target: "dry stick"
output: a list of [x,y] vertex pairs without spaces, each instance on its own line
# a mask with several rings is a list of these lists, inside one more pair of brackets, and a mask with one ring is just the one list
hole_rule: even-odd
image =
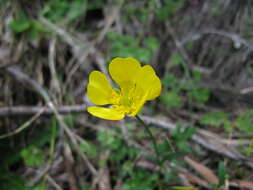
[[46,178],[51,185],[57,190],[63,190],[54,180],[51,176],[47,175]]
[[[191,41],[195,41],[200,39],[201,38],[205,35],[216,35],[224,37],[229,39],[232,40],[235,49],[243,48],[241,47],[243,46],[247,48],[247,50],[243,58],[244,61],[248,55],[253,51],[253,47],[252,43],[251,43],[244,38],[239,35],[235,33],[231,33],[226,31],[214,29],[215,28],[207,28],[205,29],[197,32],[191,33],[185,36],[178,44],[181,48],[182,47],[187,43]],[[205,68],[199,67],[198,67],[198,65],[196,70],[200,69],[199,71],[210,75],[211,71]],[[193,70],[195,67],[197,66],[193,66]]]
[[103,28],[98,37],[96,43],[99,44],[104,38],[106,34],[107,33],[114,22],[119,16],[120,12],[120,10],[124,2],[124,0],[120,0],[118,5],[114,6],[113,8],[112,6],[109,12],[111,14],[107,16],[104,28]]
[[91,164],[85,154],[79,150],[79,147],[77,143],[74,135],[65,123],[62,117],[59,113],[57,109],[56,109],[47,92],[35,81],[19,70],[18,68],[14,67],[10,67],[5,70],[8,72],[13,76],[20,82],[22,82],[29,85],[33,89],[40,95],[41,95],[47,104],[49,108],[51,108],[57,119],[59,123],[61,128],[62,128],[69,138],[75,149],[85,162],[88,168],[93,175],[97,175],[97,172],[93,165]]
[[57,75],[55,64],[56,50],[56,38],[54,38],[50,41],[49,46],[49,54],[48,58],[49,62],[49,66],[52,78],[52,83],[53,89],[57,94],[58,95],[62,94],[61,93],[61,90],[59,81]]
[[[217,135],[215,135],[217,137],[215,138],[209,135],[211,134],[214,135],[214,134],[210,132],[203,130],[199,129],[196,133],[196,134],[191,137],[191,139],[200,145],[206,148],[207,149],[220,154],[228,157],[235,160],[242,160],[248,167],[253,168],[253,159],[251,159],[245,156],[240,153],[235,149],[233,147],[227,146],[223,144],[221,138]],[[175,130],[177,126],[167,121],[160,120],[152,118],[146,116],[142,116],[142,118],[147,124],[151,124],[155,127],[157,127],[163,129],[167,131]]]
[[[193,140],[204,147],[208,149],[236,160],[241,159],[245,160],[245,157],[230,147],[224,145],[228,145],[225,139],[221,139],[219,136],[205,130],[198,130],[197,134],[192,137],[192,141]],[[38,106],[30,107],[26,107],[22,106],[20,107],[19,107],[0,108],[0,118],[1,116],[5,116],[12,115],[10,116],[21,115],[29,115],[34,114],[40,110],[44,108]],[[70,106],[61,106],[57,108],[57,112],[61,114],[78,113],[85,113],[86,111],[86,106],[84,105],[74,105]],[[173,130],[175,129],[175,125],[169,122],[165,122],[161,120],[154,119],[144,116],[144,120],[151,123],[155,126],[164,129],[169,130]],[[41,115],[45,115],[54,114],[54,111],[50,108],[45,108],[41,114]],[[252,163],[248,163],[247,165],[252,165]],[[208,142],[208,139],[211,139],[210,142]]]
[[65,143],[63,152],[64,156],[64,162],[66,170],[68,177],[69,189],[72,190],[77,190],[77,184],[73,171],[74,159],[72,153],[72,152],[69,145],[66,143]]
[[[120,12],[120,10],[124,2],[124,0],[120,0],[118,5],[115,6],[110,13],[111,13],[106,20],[105,26],[104,27],[97,38],[91,42],[80,43],[80,40],[70,35],[65,29],[61,28],[43,17],[39,17],[39,20],[51,30],[56,34],[61,37],[61,39],[71,46],[76,57],[79,57],[79,60],[70,70],[68,74],[66,82],[66,87],[71,81],[73,76],[79,68],[84,62],[88,55],[92,53],[96,53],[99,58],[103,57],[97,52],[96,48],[95,50],[95,45],[100,43],[105,37],[106,33],[110,30],[110,28],[115,20],[117,19]],[[104,73],[108,74],[104,64],[106,62],[103,60],[101,60],[97,62],[99,67]]]
[[[191,139],[205,148],[209,150],[228,157],[235,160],[247,160],[244,155],[243,157],[239,152],[232,148],[234,146],[227,146],[227,141],[212,133],[205,130],[198,130],[198,131]],[[0,108],[0,117],[6,116],[11,115],[9,116],[26,115],[30,115],[34,114],[43,108],[44,107],[37,106],[29,107],[22,106],[18,106],[20,107],[14,107]],[[175,125],[170,122],[165,121],[152,118],[146,116],[142,116],[145,122],[146,120],[147,124],[151,124],[155,127],[157,127],[163,129],[167,131],[175,130]],[[57,108],[57,112],[60,114],[81,113],[86,113],[86,105],[79,105],[81,106],[75,105],[69,105],[67,106],[61,106]],[[54,114],[54,111],[50,108],[44,108],[43,113],[42,111],[41,115],[47,115]],[[252,168],[253,168],[253,162],[249,160],[246,164],[247,165]]]
[[[11,106],[9,107],[1,107],[0,110],[0,117],[13,116],[17,116],[22,115],[20,116],[27,115],[33,115],[39,113],[37,112],[41,112],[41,115],[50,115],[54,114],[54,112],[51,108],[40,106]],[[85,113],[86,111],[87,106],[84,104],[80,105],[66,105],[58,106],[57,109],[58,113],[61,114],[81,113]]]
[[190,67],[194,66],[193,65],[192,61],[189,57],[187,53],[183,47],[183,45],[182,47],[176,35],[172,26],[169,21],[166,22],[167,28],[176,46],[179,51],[179,52],[182,56],[185,61],[187,62]]
[[[197,177],[192,174],[186,169],[179,166],[171,162],[167,161],[164,163],[171,168],[173,168],[180,172],[183,175],[189,179],[190,177],[190,181],[194,181],[195,183],[199,184],[204,187],[208,189],[211,189],[208,187],[208,183],[201,179]],[[143,160],[145,163],[142,162],[142,158],[140,161],[141,156],[136,160],[137,162],[133,165],[137,164],[136,165],[156,172],[159,171],[159,165],[155,164],[155,163],[148,160]],[[152,152],[148,149],[141,145],[136,142],[132,141],[129,139],[124,139],[125,140],[129,141],[127,142],[128,146],[135,148],[141,151],[146,154],[151,154]],[[106,126],[99,126],[92,123],[90,123],[87,121],[83,121],[79,123],[83,125],[84,124],[89,126],[87,127],[93,128],[96,130],[100,131],[106,130],[108,129],[102,129]],[[121,136],[117,134],[112,134],[118,137],[123,139],[125,136]],[[80,142],[81,140],[81,139],[78,135],[77,138]]]
[[78,58],[79,56],[78,63],[74,64],[68,73],[65,86],[67,86],[71,82],[72,78],[81,65],[83,64],[88,55],[92,54],[92,53],[96,54],[97,61],[96,59],[96,61],[99,68],[101,70],[108,76],[108,72],[105,66],[105,62],[101,53],[100,53],[95,49],[95,45],[101,42],[104,38],[106,33],[110,28],[119,13],[119,11],[124,1],[125,0],[121,0],[119,4],[113,11],[104,28],[99,35],[94,41],[90,42],[80,43],[80,40],[77,39],[70,35],[67,31],[62,28],[59,27],[45,18],[40,16],[39,20],[56,34],[61,37],[62,40],[72,47],[74,55]]
[[18,128],[12,132],[2,135],[0,135],[0,140],[11,136],[15,135],[19,133],[31,125],[31,123],[32,123],[40,116],[43,111],[43,108],[41,108],[32,118],[27,121],[22,125]]
[[[67,77],[66,84],[66,85],[70,83],[72,79],[72,77],[79,68],[90,53],[95,52],[94,45],[94,43],[89,43],[87,42],[82,44],[80,41],[72,36],[65,30],[64,29],[59,27],[53,23],[49,21],[45,18],[43,17],[39,17],[39,20],[46,26],[56,34],[61,37],[62,40],[72,47],[74,55],[77,57],[79,57],[79,62],[72,67],[69,72]],[[85,47],[83,44],[86,44]]]
[[160,171],[162,168],[162,161],[161,161],[159,152],[157,143],[155,138],[153,134],[149,128],[139,115],[137,115],[135,116],[140,123],[145,127],[145,129],[150,137],[152,141],[154,150],[155,150],[156,158],[158,163],[160,167]]
[[36,185],[41,179],[51,168],[55,168],[56,167],[60,164],[61,164],[63,160],[62,157],[60,157],[56,159],[52,162],[54,163],[47,164],[47,165],[42,167],[40,171],[40,169],[36,171],[37,175],[28,183],[27,184],[28,187],[32,187]]

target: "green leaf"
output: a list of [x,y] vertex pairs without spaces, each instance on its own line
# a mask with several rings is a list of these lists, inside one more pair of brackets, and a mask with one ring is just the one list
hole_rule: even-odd
[[246,154],[248,156],[250,156],[252,154],[253,150],[253,139],[251,139],[250,143],[247,147],[243,148],[242,152]]
[[[171,135],[172,135],[174,139],[174,143],[177,145],[183,146],[182,145],[182,143],[185,143],[188,139],[192,137],[192,135],[196,132],[196,128],[192,127],[184,127],[179,124],[176,126],[176,130],[172,131]],[[188,148],[187,146],[186,148]]]
[[112,150],[117,150],[122,148],[122,143],[121,139],[114,136],[112,131],[106,130],[108,131],[100,131],[98,134],[98,139],[102,146],[103,147],[108,148]]
[[196,130],[196,128],[192,127],[187,127],[187,128],[180,126],[182,125],[177,125],[176,129],[175,130],[171,132],[172,137],[171,139],[165,138],[164,139],[162,144],[161,142],[158,146],[159,152],[161,157],[163,161],[169,160],[169,161],[178,163],[179,158],[181,158],[187,154],[191,152],[191,147],[189,146],[188,139],[192,137]]
[[73,2],[69,8],[69,10],[67,14],[66,15],[67,18],[69,22],[74,21],[74,20],[79,18],[81,16],[86,12],[87,6],[86,1],[79,1],[81,2],[76,1],[78,2]]
[[224,125],[229,125],[230,123],[228,119],[228,115],[226,113],[222,112],[213,112],[211,113],[207,113],[201,116],[200,123],[203,125],[209,125],[217,127],[226,126]]
[[43,164],[44,160],[45,160],[43,151],[42,150],[37,148],[37,147],[31,145],[27,148],[22,150],[21,153],[20,152],[22,158],[24,162],[27,166],[41,166]]
[[144,62],[147,63],[151,57],[152,53],[148,50],[143,48],[137,48],[137,50],[136,48],[134,52],[134,49],[132,53],[133,57],[136,57],[140,62]]
[[209,99],[210,93],[209,89],[201,88],[197,88],[190,90],[187,94],[189,98],[198,102],[199,103],[203,103],[207,101]]
[[34,30],[35,30],[39,32],[49,32],[50,31],[45,25],[40,22],[36,20],[33,20],[32,22],[32,26],[31,26],[33,31]]
[[198,190],[198,188],[192,187],[187,187],[183,186],[185,187],[181,186],[173,186],[175,187],[171,187],[170,190]]
[[98,9],[103,8],[104,4],[104,0],[88,0],[87,6],[89,10]]
[[196,128],[192,127],[188,127],[186,128],[178,134],[177,134],[180,140],[182,141],[186,141],[193,136],[193,135],[196,131]]
[[241,130],[247,132],[253,132],[253,109],[247,111],[236,119],[236,126]]
[[224,162],[219,162],[218,171],[219,182],[219,186],[223,186],[224,185],[227,178],[227,175],[225,166]]
[[137,39],[132,36],[126,35],[121,35],[114,32],[109,32],[108,34],[107,32],[107,37],[110,42],[110,48],[111,56],[114,57],[133,57],[137,59],[142,62],[148,63],[148,62],[153,54],[156,47],[157,46],[155,38],[149,38],[145,40],[144,39],[144,44],[148,47],[146,48],[141,47],[141,45],[140,40]]
[[74,127],[75,123],[75,118],[78,117],[73,114],[70,114],[64,117],[64,121],[66,122],[67,126],[72,127]]
[[181,55],[175,54],[177,55],[172,55],[170,58],[170,62],[172,65],[173,66],[179,65],[183,63],[184,61]]
[[93,158],[96,157],[97,153],[97,151],[96,146],[88,142],[89,141],[82,140],[81,144],[79,145],[80,151],[86,153],[89,157]]
[[27,19],[15,19],[17,20],[13,20],[9,25],[9,26],[14,33],[19,33],[23,32],[27,30],[31,27],[31,22]]
[[126,181],[123,185],[123,190],[150,190],[155,189],[156,182],[158,181],[158,177],[156,173],[150,173],[143,169],[138,169],[138,170],[130,172],[129,171],[130,177],[130,179]]
[[55,143],[57,135],[57,121],[55,117],[52,117],[51,120],[51,133],[50,146],[49,153],[51,160],[53,157],[53,156],[55,148]]
[[160,8],[156,9],[156,15],[160,21],[164,21],[172,15],[177,11],[177,9],[181,7],[185,1],[186,0],[163,0],[162,2],[164,5]]
[[152,188],[148,185],[150,184],[145,184],[133,182],[129,182],[123,185],[123,190],[152,190]]
[[146,39],[145,38],[144,43],[150,50],[155,51],[158,49],[159,45],[159,43],[157,39],[153,37],[151,37]]
[[25,185],[25,180],[20,177],[10,173],[5,172],[3,176],[3,174],[1,171],[0,179],[1,183],[0,184],[0,189],[1,189],[5,190],[3,189],[9,190],[7,189],[24,190],[28,190],[28,189]]
[[42,15],[48,19],[53,22],[56,22],[60,20],[64,20],[66,23],[70,23],[75,20],[79,18],[84,14],[86,13],[87,6],[87,2],[84,0],[75,0],[73,1],[63,0],[61,1],[49,1],[49,2],[43,9],[41,13],[41,15]]
[[180,96],[177,92],[173,91],[169,91],[171,92],[168,92],[164,94],[163,93],[160,97],[160,100],[169,108],[180,108],[182,104],[182,100]]
[[166,74],[163,80],[162,81],[163,86],[166,88],[175,88],[173,89],[177,88],[179,82],[175,75],[171,73],[172,74]]
[[202,77],[202,73],[198,71],[193,71],[193,77],[195,81],[200,81]]
[[31,190],[47,190],[47,188],[45,186],[41,184],[42,185],[38,185],[30,189]]

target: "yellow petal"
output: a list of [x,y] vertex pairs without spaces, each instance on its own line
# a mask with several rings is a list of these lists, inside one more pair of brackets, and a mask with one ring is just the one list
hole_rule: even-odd
[[108,120],[119,120],[123,119],[125,115],[121,112],[120,112],[113,108],[108,108],[92,106],[90,107],[88,107],[87,111],[91,114],[97,117]]
[[136,77],[138,74],[141,68],[141,65],[136,59],[132,58],[114,58],[111,62],[109,66],[109,71],[112,78],[117,84],[121,86],[121,85],[127,81],[135,81]]
[[161,91],[161,82],[159,78],[156,74],[154,70],[150,65],[145,65],[147,66],[143,66],[140,71],[136,80],[136,84],[142,88],[144,92],[142,93],[147,94],[146,99],[146,100],[150,100],[154,99],[160,95]]
[[130,114],[128,115],[133,116],[134,116],[138,114],[141,110],[147,99],[147,95],[148,95],[147,93],[145,94],[144,95],[142,90],[138,90],[136,87],[136,95],[138,96],[135,96],[133,102],[134,100],[134,108]]
[[93,71],[89,76],[89,82],[87,88],[87,95],[90,100],[95,104],[99,105],[112,104],[112,94],[117,94],[112,88],[108,80],[105,75],[98,71]]

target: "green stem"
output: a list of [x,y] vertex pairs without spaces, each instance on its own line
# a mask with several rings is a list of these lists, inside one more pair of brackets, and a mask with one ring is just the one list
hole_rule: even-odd
[[159,153],[157,143],[155,138],[151,131],[144,121],[140,118],[141,117],[137,115],[135,116],[140,123],[145,127],[145,129],[149,135],[151,137],[152,141],[155,151],[157,159],[157,161],[160,167],[161,170],[162,166],[162,162],[161,162]]

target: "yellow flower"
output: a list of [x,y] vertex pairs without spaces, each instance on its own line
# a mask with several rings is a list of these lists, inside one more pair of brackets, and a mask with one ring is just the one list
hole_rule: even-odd
[[95,116],[103,119],[112,120],[119,120],[124,119],[125,115],[134,116],[138,113],[146,101],[154,99],[160,95],[161,89],[161,84],[160,80],[153,69],[150,65],[141,66],[141,65],[136,59],[132,58],[116,58],[111,61],[109,68],[109,72],[113,80],[118,84],[120,88],[119,90],[112,88],[109,81],[104,74],[98,71],[92,71],[89,77],[89,82],[87,88],[87,93],[88,97],[94,104],[99,105],[111,105],[108,107],[100,107],[94,106],[88,107],[87,111],[91,114]]

